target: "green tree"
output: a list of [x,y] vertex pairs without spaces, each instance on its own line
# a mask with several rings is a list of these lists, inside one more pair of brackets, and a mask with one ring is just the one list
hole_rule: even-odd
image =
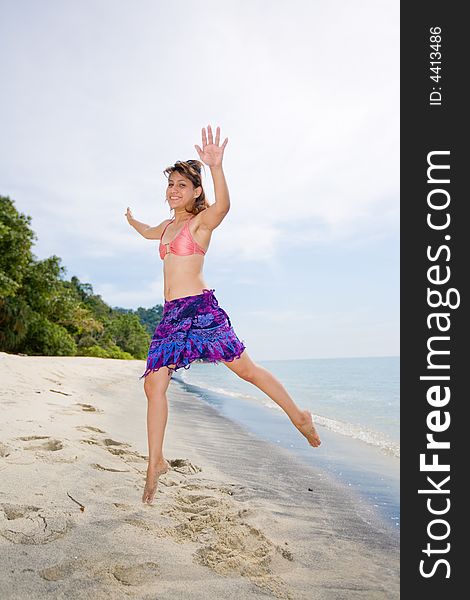
[[31,218],[18,212],[11,198],[0,196],[0,349],[28,354],[51,355],[84,355],[126,359],[146,359],[150,338],[162,316],[163,307],[159,304],[149,310],[141,307],[136,311],[107,305],[99,295],[94,293],[91,283],[83,283],[74,275],[69,282],[65,279],[66,269],[61,264],[61,258],[55,255],[39,261],[33,254],[31,248],[36,237],[30,226]]
[[162,319],[163,315],[163,306],[160,304],[148,309],[141,307],[137,309],[136,313],[150,335],[152,336],[157,326]]
[[12,200],[7,196],[0,196],[0,349],[9,350],[14,350],[18,343],[25,337],[31,317],[33,312],[25,298],[18,294],[25,275],[33,259],[31,248],[36,236],[30,228],[31,217],[18,212]]
[[10,297],[0,298],[0,350],[9,351],[15,351],[26,335],[28,328],[28,324],[31,320],[31,316],[33,312],[27,304],[24,298],[20,297]]
[[32,355],[61,356],[72,356],[77,354],[77,346],[72,336],[61,326],[48,320],[46,316],[34,312],[28,327],[26,334],[19,346],[19,351]]
[[12,200],[7,196],[0,196],[0,298],[14,296],[23,278],[26,269],[32,260],[31,248],[36,236],[30,228],[31,218],[17,211]]
[[162,318],[163,314],[163,305],[155,305],[155,306],[151,308],[147,308],[139,307],[134,311],[131,309],[126,309],[115,307],[114,310],[121,312],[124,314],[136,314],[142,324],[143,324],[150,336],[152,336],[157,326],[160,322]]
[[112,308],[103,301],[100,295],[94,294],[92,285],[88,283],[83,283],[75,276],[73,276],[70,281],[70,285],[76,292],[84,306],[90,310],[90,311],[96,319],[101,320],[111,316],[113,311]]
[[108,330],[111,334],[115,344],[124,351],[129,353],[135,357],[141,359],[146,359],[148,348],[150,340],[150,336],[136,314],[122,314],[116,313],[108,325]]

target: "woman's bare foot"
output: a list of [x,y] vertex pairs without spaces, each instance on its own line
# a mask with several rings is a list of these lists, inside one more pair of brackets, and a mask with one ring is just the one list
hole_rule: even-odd
[[143,503],[151,504],[152,503],[157,490],[159,476],[165,473],[169,470],[170,466],[167,460],[165,459],[162,461],[157,463],[156,466],[148,466],[145,486],[142,498]]
[[303,416],[301,420],[294,424],[298,430],[302,433],[312,447],[317,447],[322,443],[313,423],[312,414],[307,410],[301,411]]

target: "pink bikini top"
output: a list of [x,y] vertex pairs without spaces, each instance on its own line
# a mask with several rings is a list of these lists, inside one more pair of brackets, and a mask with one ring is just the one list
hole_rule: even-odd
[[160,238],[159,251],[161,259],[163,260],[167,254],[172,253],[181,256],[186,256],[196,254],[200,254],[204,255],[206,251],[194,240],[189,229],[189,221],[194,217],[192,217],[186,221],[182,229],[170,243],[163,244],[162,241],[166,229],[170,223],[174,221],[174,218],[166,225]]

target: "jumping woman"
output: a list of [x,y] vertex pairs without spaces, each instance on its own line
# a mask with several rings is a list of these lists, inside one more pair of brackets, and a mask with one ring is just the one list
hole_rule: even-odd
[[[172,373],[180,368],[188,368],[194,360],[223,364],[243,379],[255,385],[283,409],[293,424],[306,438],[311,446],[316,447],[321,443],[310,412],[299,408],[276,377],[249,357],[243,342],[238,339],[227,313],[219,306],[213,289],[209,289],[203,277],[204,256],[208,249],[212,233],[228,214],[230,206],[229,194],[222,166],[222,160],[228,137],[220,146],[220,127],[216,129],[215,142],[210,125],[202,130],[202,148],[195,146],[201,160],[178,161],[164,171],[168,181],[166,199],[174,216],[153,227],[135,220],[129,208],[125,214],[130,225],[147,239],[160,240],[159,253],[163,262],[164,280],[164,305],[162,319],[156,328],[149,347],[146,369],[140,379],[144,378],[144,389],[148,401],[147,420],[149,459],[142,502],[151,504],[155,495],[159,476],[169,470],[169,464],[163,454],[163,441],[168,416],[167,391]],[[201,177],[202,162],[209,167],[214,184],[215,202],[210,205],[205,197]]]

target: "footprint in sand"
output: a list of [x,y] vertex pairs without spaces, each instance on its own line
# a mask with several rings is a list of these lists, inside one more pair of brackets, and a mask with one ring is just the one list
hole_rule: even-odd
[[181,490],[182,489],[193,491],[198,490],[205,489],[203,485],[192,483],[188,483],[190,484],[185,484],[180,486]]
[[124,446],[129,447],[130,445],[126,443],[116,441],[109,438],[103,439],[105,440],[100,440],[95,438],[92,438],[88,439],[82,439],[81,442],[85,443],[98,445],[105,446]]
[[0,506],[0,534],[12,543],[32,545],[44,544],[52,541],[65,535],[68,529],[73,526],[73,523],[67,519],[66,515],[58,513],[52,508],[44,508],[28,505],[19,505],[7,503],[2,503]]
[[129,472],[129,470],[127,469],[125,470],[112,468],[110,467],[105,467],[101,465],[98,463],[94,463],[90,465],[92,466],[91,467],[96,469],[98,470],[112,472],[123,472],[121,473]]
[[121,457],[123,460],[131,462],[146,462],[146,457],[135,451],[126,450],[121,448],[117,448],[112,446],[106,446],[106,449],[113,455]]
[[47,436],[27,436],[16,438],[23,441],[42,440],[48,440],[39,444],[35,444],[25,447],[25,450],[31,451],[40,450],[51,451],[55,451],[62,450],[65,446],[61,440],[54,439]]
[[107,433],[99,428],[91,426],[76,426],[76,429],[82,431],[86,432],[90,431],[98,433],[103,433],[101,434]]
[[126,565],[122,566],[116,565],[111,571],[116,580],[120,583],[127,586],[138,586],[150,582],[159,578],[159,564],[150,561],[134,565]]
[[[291,563],[295,559],[289,549],[274,543],[259,529],[249,524],[246,520],[253,511],[244,507],[237,498],[245,500],[249,493],[243,486],[236,484],[215,485],[200,479],[189,482],[188,477],[203,470],[186,459],[168,460],[172,468],[169,479],[175,479],[176,492],[169,491],[169,501],[156,505],[159,509],[159,523],[155,523],[130,516],[124,520],[131,525],[146,531],[154,536],[169,537],[178,543],[197,542],[200,546],[193,556],[194,561],[222,575],[229,576],[235,573],[249,579],[259,588],[273,597],[287,599],[291,597],[285,582],[279,574],[292,569]],[[167,488],[171,485],[168,480],[162,481]],[[164,526],[161,521],[168,518],[168,525]]]
[[91,445],[101,445],[100,441],[95,439],[83,439],[79,442]]
[[171,517],[179,523],[175,526],[166,528],[166,532],[178,542],[182,543],[186,541],[199,542],[202,546],[192,555],[196,563],[206,566],[221,575],[229,576],[234,573],[249,579],[257,586],[277,598],[289,598],[289,593],[284,581],[278,574],[290,569],[289,565],[294,559],[289,550],[273,543],[265,536],[263,532],[245,521],[249,511],[240,507],[238,502],[226,496],[226,491],[221,489],[208,494],[209,487],[205,487],[206,493],[186,493],[180,488],[172,502],[162,513]]
[[201,468],[193,464],[187,459],[174,459],[172,460],[168,460],[173,470],[179,473],[184,474],[192,474],[203,471]]
[[[187,477],[203,471],[200,467],[192,463],[187,459],[178,459],[167,459],[170,465],[170,468],[167,474],[163,477],[159,479],[159,485],[166,487],[180,486],[186,483]],[[148,457],[144,457],[147,463]],[[139,487],[140,484],[135,486]]]
[[[147,460],[147,457],[140,454],[141,453],[126,449],[131,447],[131,445],[127,443],[108,438],[101,439],[96,437],[79,440],[83,443],[101,446],[113,455],[118,456],[125,461],[136,462],[142,462]],[[89,431],[97,433],[105,434],[106,432],[97,427],[87,426],[77,426],[76,429],[87,432]],[[128,472],[112,468],[104,467],[98,463],[90,465],[94,468],[101,470],[119,472]]]
[[107,574],[111,574],[118,583],[127,586],[137,586],[157,580],[161,576],[158,563],[150,561],[142,563],[133,564],[112,564],[112,565],[92,563],[82,559],[75,559],[61,562],[39,571],[39,575],[47,581],[59,581],[63,579],[70,578],[76,571],[91,573],[95,579]]
[[62,579],[71,577],[75,571],[79,570],[86,570],[86,561],[80,559],[76,559],[72,561],[65,561],[44,569],[38,571],[38,574],[44,579],[48,581],[58,581]]
[[180,489],[191,491],[208,490],[213,490],[236,498],[237,501],[241,502],[245,502],[251,499],[255,494],[254,490],[252,490],[240,484],[234,484],[212,485],[208,483],[201,484],[199,483],[187,483],[180,486]]
[[[293,555],[287,548],[274,543],[266,537],[262,531],[246,522],[252,511],[244,507],[234,496],[245,496],[247,490],[238,484],[215,485],[200,479],[189,481],[188,477],[203,470],[186,459],[168,460],[172,468],[169,478],[161,481],[167,488],[171,485],[176,486],[176,491],[169,489],[167,498],[156,504],[158,512],[158,522],[129,515],[124,521],[154,536],[170,538],[179,543],[191,542],[198,543],[199,547],[193,555],[193,561],[207,567],[221,575],[230,576],[235,573],[252,581],[258,588],[272,597],[288,600],[292,597],[285,582],[279,574],[292,570]],[[174,479],[173,485],[168,481]]]
[[0,442],[0,458],[5,458],[9,456],[10,454],[10,449],[4,444]]
[[102,413],[103,411],[99,409],[98,409],[92,405],[88,404],[80,403],[76,403],[77,406],[80,406],[82,411],[89,412],[93,412]]
[[130,445],[126,443],[117,441],[110,438],[106,438],[103,440],[96,438],[89,438],[80,440],[83,443],[100,446],[113,455],[121,457],[123,460],[131,462],[141,462],[146,461],[146,457],[137,452],[125,448],[130,448]]
[[103,443],[107,446],[123,446],[130,447],[130,444],[113,440],[114,439],[107,438],[103,440]]

